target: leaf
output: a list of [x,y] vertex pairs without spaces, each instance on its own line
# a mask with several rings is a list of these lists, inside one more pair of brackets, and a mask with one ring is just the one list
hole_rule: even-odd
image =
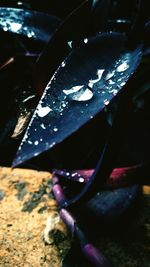
[[30,159],[51,148],[55,145],[61,142],[76,131],[90,120],[98,113],[104,109],[115,96],[123,87],[136,69],[140,62],[142,51],[141,45],[132,51],[126,51],[124,48],[125,39],[124,35],[117,33],[105,33],[89,39],[84,39],[83,45],[70,53],[70,54],[66,59],[59,67],[49,82],[37,107],[26,132],[13,163],[13,167],[25,161]]
[[27,9],[10,8],[0,7],[0,15],[1,13],[0,20],[0,28],[6,31],[22,35],[25,35],[26,37],[45,42],[47,42],[56,28],[60,24],[61,20],[57,17],[40,12],[27,10]]

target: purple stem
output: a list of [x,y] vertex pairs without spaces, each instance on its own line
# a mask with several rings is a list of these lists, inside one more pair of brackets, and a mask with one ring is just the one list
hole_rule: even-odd
[[67,200],[62,188],[61,185],[57,184],[55,184],[52,188],[53,193],[55,197],[55,198],[60,206],[64,205]]
[[93,266],[98,267],[112,267],[112,266],[106,259],[102,254],[93,244],[89,243],[88,242],[84,234],[80,228],[79,228],[77,224],[75,226],[75,232],[78,239],[80,243],[81,248],[84,255],[93,265]]
[[60,212],[60,216],[63,221],[67,226],[72,235],[73,235],[75,231],[75,227],[76,221],[69,211],[68,211],[65,209],[61,209]]
[[82,249],[83,252],[87,259],[89,259],[89,261],[93,264],[94,264],[95,267],[110,267],[112,266],[100,252],[93,244],[88,243],[88,244],[85,245]]

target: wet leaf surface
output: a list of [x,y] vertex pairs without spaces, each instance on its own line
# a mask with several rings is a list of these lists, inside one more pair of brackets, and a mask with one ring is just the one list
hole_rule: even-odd
[[13,164],[16,165],[33,157],[61,142],[67,137],[77,130],[91,119],[107,105],[108,105],[111,100],[124,86],[139,64],[141,57],[141,47],[139,47],[133,51],[125,51],[123,44],[125,40],[122,35],[116,33],[112,34],[103,34],[90,40],[84,38],[84,44],[80,47],[73,51],[57,70],[48,84],[34,114],[18,152],[16,159]]

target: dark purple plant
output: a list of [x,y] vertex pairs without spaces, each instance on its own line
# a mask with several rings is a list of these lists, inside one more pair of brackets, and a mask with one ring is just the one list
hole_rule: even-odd
[[[136,1],[136,14],[135,19],[124,23],[131,29],[127,32],[104,32],[109,29],[111,22],[109,15],[111,1],[104,1],[84,1],[59,25],[60,20],[54,17],[37,12],[10,8],[1,8],[2,14],[0,21],[0,27],[4,30],[10,31],[13,37],[19,34],[35,40],[47,42],[49,37],[51,38],[34,66],[32,83],[37,91],[42,97],[35,111],[13,162],[13,167],[31,159],[55,147],[61,148],[60,144],[65,143],[68,139],[75,140],[77,135],[79,138],[82,131],[87,133],[92,132],[91,128],[92,122],[102,124],[102,117],[106,115],[107,127],[107,136],[104,141],[98,138],[94,143],[94,150],[101,141],[101,147],[98,151],[97,161],[94,166],[73,171],[62,170],[56,169],[53,173],[53,194],[60,206],[60,216],[67,225],[72,235],[77,239],[77,243],[85,256],[93,266],[106,267],[111,266],[100,252],[86,238],[79,224],[78,218],[79,212],[85,211],[87,215],[100,219],[112,214],[116,217],[129,207],[130,203],[134,200],[139,187],[135,183],[140,183],[141,173],[147,174],[147,163],[139,163],[130,167],[116,168],[117,157],[121,150],[123,140],[129,132],[133,119],[133,102],[137,100],[136,92],[129,90],[135,75],[139,73],[139,68],[148,43],[146,38],[145,23],[148,18],[147,10],[148,4],[147,0]],[[0,66],[2,71],[10,65],[9,56]],[[124,20],[117,19],[115,23],[117,29]],[[24,53],[24,58],[31,56],[31,53]],[[105,191],[100,194],[101,190],[113,189],[114,191]],[[76,220],[70,210],[77,214]],[[119,206],[123,207],[120,212]],[[51,35],[55,29],[57,30]]]

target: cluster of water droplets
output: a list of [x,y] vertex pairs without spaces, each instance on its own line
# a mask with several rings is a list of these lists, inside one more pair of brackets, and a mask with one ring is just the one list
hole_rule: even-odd
[[69,100],[80,101],[78,102],[83,102],[91,100],[96,93],[100,94],[103,99],[104,105],[108,105],[109,103],[110,95],[114,96],[118,93],[119,89],[123,87],[125,84],[128,78],[128,73],[130,57],[129,54],[126,53],[117,61],[113,64],[112,69],[111,66],[108,70],[102,69],[97,69],[96,74],[97,77],[93,79],[89,79],[89,80],[86,84],[82,84],[74,86],[68,89],[68,88],[63,90],[63,92],[67,97]]
[[[5,31],[9,31],[14,33],[26,35],[29,38],[33,38],[37,39],[39,34],[39,32],[38,30],[36,34],[36,30],[30,25],[26,26],[25,21],[25,17],[31,17],[31,14],[26,10],[20,10],[9,8],[6,9],[8,10],[1,11],[0,22],[0,28],[1,28]],[[3,10],[2,7],[1,9]]]

